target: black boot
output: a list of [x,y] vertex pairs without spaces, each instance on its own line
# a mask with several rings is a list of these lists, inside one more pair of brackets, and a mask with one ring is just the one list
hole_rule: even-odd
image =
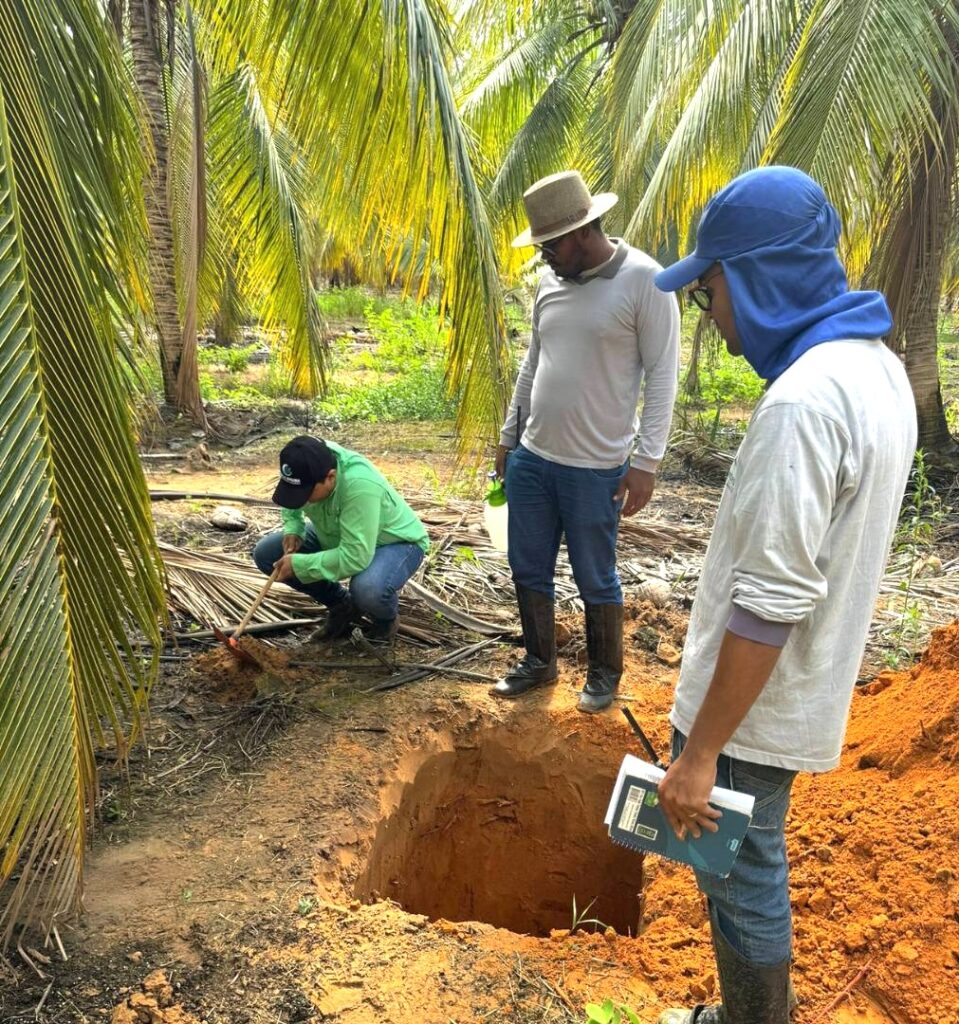
[[727,942],[719,927],[715,911],[711,911],[711,931],[716,958],[726,1024],[790,1024],[790,958],[772,966],[759,965],[745,959]]
[[580,696],[578,709],[588,713],[597,713],[611,705],[623,672],[623,606],[619,604],[586,605],[585,610],[588,666],[586,682]]
[[500,697],[515,697],[533,688],[555,682],[557,678],[554,600],[552,596],[516,584],[516,590],[526,654],[489,692]]
[[328,614],[326,623],[310,639],[320,642],[324,642],[334,640],[349,634],[354,624],[359,620],[360,616],[351,598],[347,596],[335,605],[328,607]]
[[700,1005],[691,1010],[668,1010],[660,1016],[658,1024],[787,1024],[797,1001],[790,982],[790,960],[771,966],[758,965],[744,959],[723,937],[716,921],[715,913],[711,913],[711,930],[718,971],[722,1001],[721,1005],[704,1006]]
[[387,646],[393,646],[398,631],[399,621],[398,616],[391,619],[373,619],[371,625],[362,632],[371,643]]

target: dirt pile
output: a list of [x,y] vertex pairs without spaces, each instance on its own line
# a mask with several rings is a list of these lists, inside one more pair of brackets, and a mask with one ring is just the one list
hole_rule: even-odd
[[857,751],[863,768],[875,767],[884,768],[898,774],[913,766],[940,764],[945,770],[959,759],[959,623],[934,631],[928,647],[916,665],[907,673],[884,673],[859,691],[859,696],[868,697],[868,714],[854,714],[847,736],[847,749]]
[[193,662],[195,674],[206,694],[219,705],[243,704],[253,699],[259,693],[272,693],[280,689],[291,689],[302,677],[302,673],[290,666],[290,654],[253,637],[241,636],[237,642],[239,648],[254,658],[254,663],[242,660],[221,644],[197,656]]
[[203,1024],[197,1018],[174,1003],[173,989],[165,973],[161,969],[153,972],[145,978],[139,990],[133,992],[120,1004],[114,1008],[111,1017],[111,1024]]

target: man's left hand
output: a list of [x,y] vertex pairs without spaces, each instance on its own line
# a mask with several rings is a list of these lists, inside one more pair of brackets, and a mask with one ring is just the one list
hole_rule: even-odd
[[654,473],[630,467],[623,478],[615,496],[615,500],[623,502],[620,514],[627,517],[644,508],[651,498],[654,488],[656,478]]
[[685,752],[672,763],[658,788],[659,803],[670,825],[680,840],[686,839],[687,830],[696,840],[700,837],[703,829],[713,832],[718,831],[717,819],[723,814],[709,805],[708,799],[716,779],[716,760],[687,758]]
[[281,558],[274,563],[273,569],[278,571],[277,580],[283,582],[292,579],[297,579],[293,567],[291,554],[284,554]]

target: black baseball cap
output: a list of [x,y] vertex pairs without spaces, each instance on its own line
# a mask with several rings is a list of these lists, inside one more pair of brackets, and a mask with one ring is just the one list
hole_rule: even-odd
[[273,502],[283,508],[298,509],[306,504],[316,484],[322,482],[337,465],[336,456],[324,441],[307,435],[300,435],[291,440],[280,452],[280,479],[273,495]]

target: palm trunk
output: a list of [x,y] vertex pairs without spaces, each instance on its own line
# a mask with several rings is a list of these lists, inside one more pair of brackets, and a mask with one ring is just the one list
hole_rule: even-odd
[[[943,246],[938,244],[922,247],[923,265],[918,267],[906,313],[901,326],[901,332],[905,341],[905,364],[916,402],[918,421],[918,446],[926,451],[942,454],[954,451],[956,446],[949,432],[945,416],[940,383],[938,360],[938,327],[941,302],[943,262]],[[937,213],[941,222],[941,231],[936,237],[943,239],[950,210],[948,204],[942,204]]]
[[151,151],[150,176],[146,184],[146,207],[149,229],[149,273],[153,297],[165,402],[200,425],[206,426],[196,366],[192,361],[184,362],[184,340],[179,320],[175,269],[173,228],[170,204],[168,156],[169,144],[164,92],[162,54],[160,44],[160,20],[155,0],[132,0],[129,6],[130,36],[136,81],[143,101],[150,134],[149,147]]
[[[903,353],[917,408],[919,447],[936,454],[950,454],[957,448],[945,420],[938,366],[938,325],[941,307],[945,244],[954,206],[953,185],[955,178],[959,135],[955,107],[940,90],[932,90],[931,105],[941,134],[940,139],[927,138],[923,150],[916,154],[904,199],[889,226],[880,268],[880,280],[889,299],[895,321],[892,348]],[[953,56],[959,61],[959,41],[953,41]]]

